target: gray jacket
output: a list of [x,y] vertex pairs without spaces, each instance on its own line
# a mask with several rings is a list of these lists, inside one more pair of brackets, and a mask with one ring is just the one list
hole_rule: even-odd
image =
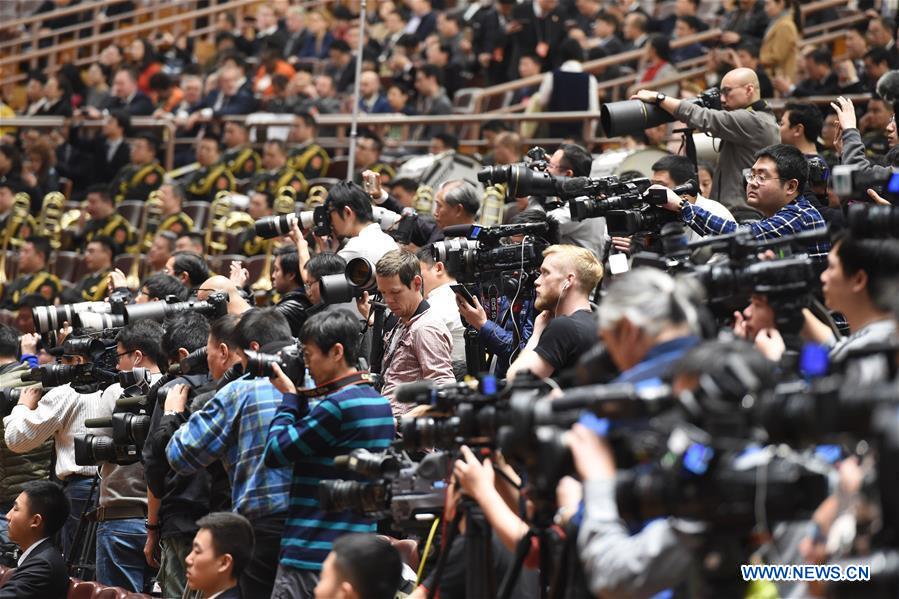
[[854,165],[863,171],[880,178],[888,178],[892,172],[892,168],[871,163],[866,154],[866,148],[858,129],[844,129],[842,133],[843,148],[841,159],[841,164],[846,165]]
[[681,121],[702,132],[708,133],[721,140],[718,163],[713,176],[713,184],[710,198],[724,205],[732,212],[736,209],[750,210],[745,199],[745,182],[742,176],[742,170],[753,166],[755,152],[770,145],[780,143],[780,132],[776,118],[771,112],[749,108],[728,111],[707,109],[689,102],[681,102],[674,114]]

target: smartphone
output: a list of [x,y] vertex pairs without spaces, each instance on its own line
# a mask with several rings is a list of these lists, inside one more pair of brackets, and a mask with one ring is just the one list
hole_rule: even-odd
[[473,297],[471,293],[464,285],[460,284],[454,284],[450,286],[454,293],[463,297],[470,306],[475,307],[476,305]]

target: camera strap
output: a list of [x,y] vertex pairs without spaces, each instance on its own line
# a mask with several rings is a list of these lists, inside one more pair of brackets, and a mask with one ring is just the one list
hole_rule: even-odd
[[773,113],[773,111],[765,100],[761,99],[747,107],[747,110],[752,111]]
[[307,399],[315,399],[329,395],[346,386],[360,384],[371,385],[370,375],[366,372],[357,372],[311,389],[304,389],[296,391],[298,396]]

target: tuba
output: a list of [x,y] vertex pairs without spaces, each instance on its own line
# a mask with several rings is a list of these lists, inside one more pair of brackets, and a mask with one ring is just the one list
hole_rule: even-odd
[[4,230],[3,235],[2,245],[0,245],[0,285],[4,285],[8,282],[6,274],[6,266],[7,254],[10,246],[20,246],[23,242],[23,240],[12,238],[22,223],[26,221],[29,215],[31,206],[29,194],[20,192],[15,194],[13,205]]
[[485,226],[492,226],[502,224],[505,204],[506,188],[503,184],[486,187],[482,202],[482,206],[480,216],[479,223]]
[[229,245],[229,235],[238,231],[255,226],[255,221],[247,212],[233,210],[232,191],[223,190],[218,192],[210,206],[210,220],[207,228],[205,242],[205,250],[208,255],[219,255],[227,252]]
[[[272,257],[276,241],[274,238],[268,241],[262,272],[258,280],[251,286],[251,290],[255,292],[270,292],[273,286],[271,278],[272,263],[273,261]],[[274,201],[274,214],[278,216],[296,213],[296,202],[297,192],[292,186],[284,186],[279,189],[278,194]]]
[[328,195],[328,189],[322,185],[315,185],[309,189],[306,197],[305,204],[305,209],[311,209],[316,206],[324,204],[325,201]]
[[432,187],[425,185],[420,185],[416,191],[414,198],[414,208],[418,214],[425,214],[430,215],[433,211],[434,192]]
[[61,246],[63,229],[62,224],[63,212],[66,199],[63,193],[57,192],[50,192],[45,195],[42,204],[41,211],[38,218],[37,225],[37,234],[49,239],[54,250],[58,250]]

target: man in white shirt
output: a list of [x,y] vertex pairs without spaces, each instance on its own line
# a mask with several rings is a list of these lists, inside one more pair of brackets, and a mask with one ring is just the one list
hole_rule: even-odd
[[[676,155],[670,155],[662,158],[652,165],[652,182],[670,189],[683,184],[692,179],[697,179],[693,164],[688,157]],[[714,215],[730,221],[736,220],[725,206],[716,201],[698,195],[694,197],[684,196],[689,202],[709,212]],[[687,240],[691,242],[697,241],[704,236],[690,228],[686,228]]]
[[371,199],[357,183],[341,181],[330,189],[324,206],[328,210],[331,228],[334,236],[346,243],[337,252],[347,263],[355,257],[364,257],[374,265],[383,255],[392,250],[399,249],[395,241],[388,235],[382,231],[378,223],[374,222]]
[[464,336],[465,328],[462,322],[454,293],[451,287],[456,281],[447,271],[443,262],[435,260],[432,251],[433,246],[429,244],[419,250],[416,254],[420,264],[424,288],[424,297],[428,302],[431,308],[441,317],[450,333],[453,345],[452,350],[453,369],[457,379],[461,379],[466,372],[466,357]]

